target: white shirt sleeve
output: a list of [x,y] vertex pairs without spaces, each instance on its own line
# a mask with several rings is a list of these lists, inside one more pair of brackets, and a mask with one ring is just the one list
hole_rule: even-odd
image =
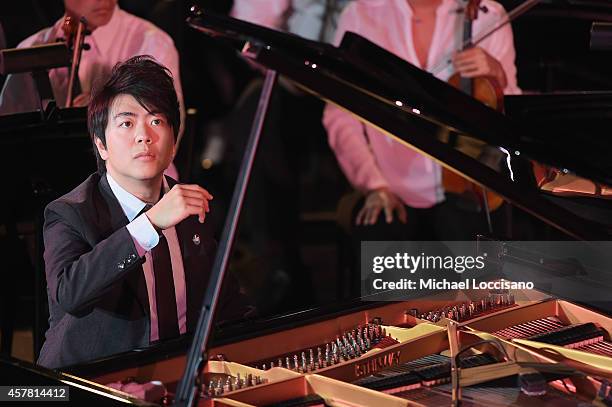
[[159,235],[145,214],[140,215],[127,225],[127,229],[134,240],[137,243],[146,251],[151,251],[159,242]]
[[[507,81],[507,85],[503,91],[505,95],[522,94],[521,90],[518,85],[517,80],[517,71],[515,63],[515,59],[516,55],[515,51],[513,35],[511,24],[506,24],[482,42],[481,47],[489,53],[493,57],[498,60],[505,72]],[[496,25],[500,21],[505,21],[507,18],[507,13],[501,5],[495,3],[495,13],[498,17],[496,22],[492,26]]]
[[[328,142],[336,157],[342,169],[352,186],[364,192],[368,192],[383,187],[389,187],[388,183],[379,168],[364,133],[365,126],[351,114],[335,105],[328,103],[325,107],[322,121],[328,136]],[[334,43],[339,44],[346,31],[359,32],[359,25],[360,17],[355,3],[351,3],[344,11],[339,20]]]

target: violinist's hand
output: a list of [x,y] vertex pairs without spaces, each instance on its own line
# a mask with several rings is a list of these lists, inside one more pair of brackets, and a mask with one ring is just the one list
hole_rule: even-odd
[[376,223],[381,211],[384,211],[387,224],[393,222],[393,213],[397,211],[397,216],[401,223],[406,223],[407,219],[406,209],[400,199],[387,188],[379,188],[379,189],[371,191],[367,196],[363,207],[356,216],[356,225],[372,225]]
[[459,52],[454,55],[452,60],[454,68],[463,77],[471,78],[479,76],[490,76],[496,78],[502,89],[506,87],[507,83],[507,79],[503,68],[499,62],[483,49],[480,47],[473,47]]
[[186,218],[191,215],[197,215],[199,219],[200,223],[204,223],[206,215],[209,211],[209,202],[213,197],[207,190],[197,185],[177,184],[172,187],[154,206],[145,213],[153,225],[159,229],[166,229],[174,226]]
[[73,102],[73,106],[76,107],[83,107],[88,105],[90,101],[91,97],[91,93],[82,93],[80,94],[74,98]]

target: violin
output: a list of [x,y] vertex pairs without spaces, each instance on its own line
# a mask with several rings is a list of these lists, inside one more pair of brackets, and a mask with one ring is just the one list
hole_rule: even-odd
[[[466,198],[477,206],[478,210],[484,205],[490,211],[499,208],[503,202],[503,198],[496,194],[486,191],[481,187],[473,183],[443,166],[442,182],[446,192],[458,195]],[[451,85],[496,110],[503,111],[503,91],[497,80],[493,77],[485,76],[473,78],[466,78],[457,73],[447,80]],[[463,51],[473,46],[472,35],[472,26],[478,15],[479,11],[488,11],[480,5],[481,0],[468,0],[465,10],[465,17],[463,27]],[[485,143],[468,137],[451,135],[450,142],[460,151],[474,158],[479,158],[485,154]]]
[[68,49],[72,51],[70,70],[67,95],[65,106],[72,107],[75,96],[81,94],[80,82],[78,78],[78,74],[82,51],[90,47],[84,42],[85,35],[90,33],[87,29],[87,23],[84,17],[78,18],[67,13],[62,24],[62,29],[64,33],[65,39]]

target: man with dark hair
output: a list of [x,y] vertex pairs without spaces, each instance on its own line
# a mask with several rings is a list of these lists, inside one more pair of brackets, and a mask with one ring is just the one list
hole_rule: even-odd
[[180,120],[179,105],[170,71],[148,56],[137,56],[115,66],[108,81],[93,95],[88,112],[88,125],[100,169],[72,191],[46,206],[44,227],[45,261],[50,313],[50,324],[38,363],[51,368],[61,367],[148,345],[152,342],[178,336],[195,327],[214,256],[216,245],[204,222],[212,196],[198,185],[180,185],[162,174],[173,157]]

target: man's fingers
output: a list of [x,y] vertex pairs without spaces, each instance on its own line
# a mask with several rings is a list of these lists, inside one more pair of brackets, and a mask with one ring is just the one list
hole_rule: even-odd
[[195,199],[199,199],[203,200],[207,202],[210,200],[205,194],[199,191],[189,190],[181,190],[177,193],[184,199],[190,198]]
[[213,196],[205,189],[195,184],[180,184],[179,187],[183,190],[201,192],[206,198],[207,199],[213,199]]
[[377,206],[378,207],[374,207],[370,208],[368,215],[367,224],[370,225],[374,225],[376,222],[380,214],[381,208]]
[[201,223],[203,223],[206,217],[206,212],[201,206],[193,205],[187,205],[186,210],[188,215],[197,215],[200,222]]
[[355,224],[358,225],[362,225],[364,217],[365,217],[366,209],[364,206],[358,213],[356,217]]
[[406,224],[407,222],[407,213],[405,208],[403,204],[400,204],[397,206],[398,218],[402,224]]
[[465,72],[460,72],[460,74],[462,77],[469,78],[473,78],[479,76],[479,73],[476,71],[467,71]]
[[468,61],[463,61],[455,63],[455,65],[454,65],[457,70],[463,70],[478,67],[479,65],[474,61],[470,61],[472,60]]
[[456,69],[460,74],[461,75],[465,77],[473,77],[475,76],[484,74],[483,70],[481,70],[478,66],[474,65],[464,65],[460,66],[455,66]]
[[183,197],[184,203],[189,206],[195,206],[201,208],[205,212],[209,212],[209,204],[208,200],[199,198]]
[[385,215],[386,221],[388,224],[392,223],[393,219],[393,210],[391,206],[392,205],[385,205],[384,208]]

